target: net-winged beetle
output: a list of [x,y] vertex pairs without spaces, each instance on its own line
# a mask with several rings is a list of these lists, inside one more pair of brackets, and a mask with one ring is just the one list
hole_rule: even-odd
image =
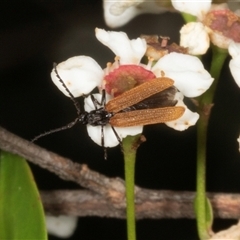
[[71,128],[78,122],[85,124],[89,124],[93,126],[101,126],[101,144],[104,149],[104,156],[106,160],[106,148],[104,144],[103,126],[110,124],[115,135],[121,146],[121,140],[114,127],[128,127],[132,126],[156,124],[175,120],[183,115],[185,108],[181,106],[174,106],[178,103],[174,98],[177,90],[173,85],[174,81],[172,79],[165,77],[156,78],[145,82],[131,89],[112,99],[106,103],[105,89],[102,92],[102,98],[100,103],[93,95],[90,95],[95,108],[95,109],[89,112],[81,112],[80,108],[78,103],[59,75],[55,63],[54,66],[54,70],[59,80],[68,93],[77,110],[77,118],[65,126],[46,132],[35,137],[32,141],[35,141],[40,138],[49,134]]

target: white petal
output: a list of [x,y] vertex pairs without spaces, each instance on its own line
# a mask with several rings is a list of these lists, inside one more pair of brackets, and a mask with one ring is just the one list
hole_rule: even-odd
[[[105,126],[104,127],[103,129],[104,147],[114,147],[118,145],[119,144],[118,140],[113,131],[110,125],[109,124]],[[94,142],[100,146],[102,146],[102,141],[101,126],[92,126],[88,124],[87,127],[87,131],[89,136]]]
[[160,3],[156,1],[136,0],[131,0],[127,1],[123,0],[114,1],[108,0],[104,0],[103,5],[105,22],[109,27],[114,28],[122,26],[128,22],[133,18],[138,15],[144,13],[160,13],[166,11],[166,8],[163,8]]
[[[105,126],[104,125],[103,131],[104,143],[104,147],[114,147],[118,145],[119,143],[117,137],[113,131],[110,125],[109,124]],[[141,133],[143,129],[143,127],[141,126],[138,126],[134,127],[126,127],[124,128],[114,127],[115,131],[116,129],[117,134],[121,140],[127,136],[134,136]],[[101,126],[95,126],[87,125],[87,129],[89,137],[97,144],[100,146],[102,146],[102,139],[101,130]]]
[[175,81],[174,85],[187,97],[196,97],[204,93],[211,85],[214,79],[211,76],[204,68],[203,64],[197,57],[179,53],[171,53],[166,55],[160,59],[154,66],[152,70],[156,76],[160,77],[162,75],[162,71],[164,72],[165,76],[170,78]]
[[[66,85],[74,97],[78,97],[89,93],[96,87],[101,85],[103,77],[104,72],[95,60],[87,56],[76,56],[66,60],[66,61],[62,62],[57,65],[57,70],[59,75]],[[63,86],[53,69],[51,73],[51,78],[54,83],[65,95],[69,97],[69,95]]]
[[229,63],[230,70],[235,81],[240,88],[240,43],[237,43],[233,41],[231,41],[231,42],[228,49],[229,53],[232,57],[232,61],[231,59]]
[[134,126],[132,127],[115,127],[115,129],[120,137],[122,139],[128,136],[134,136],[139,134],[142,133],[143,129],[143,126]]
[[61,238],[69,238],[74,232],[77,226],[77,222],[78,218],[74,216],[63,216],[65,215],[57,216],[50,216],[46,215],[46,222],[48,233]]
[[96,28],[96,36],[99,41],[111,49],[115,54],[115,55],[120,57],[120,63],[123,64],[139,64],[146,51],[147,46],[145,40],[140,38],[129,40],[129,39],[126,33],[122,32],[106,31],[102,29]]
[[[106,147],[113,147],[118,145],[119,143],[117,137],[108,123],[103,129],[104,145]],[[141,133],[143,129],[143,126],[137,126],[133,127],[124,127],[126,128],[115,127],[115,129],[120,139],[124,138],[129,135],[134,136]],[[87,130],[90,137],[95,143],[101,146],[102,146],[102,133],[101,131],[102,127],[100,126],[92,126],[88,124],[87,126]],[[85,97],[84,105],[85,111],[89,112],[95,109],[95,108],[90,96],[86,98]],[[93,94],[93,96],[99,101],[97,102],[101,102],[102,95],[100,94]],[[106,100],[109,101],[108,97]]]
[[191,126],[195,125],[197,121],[199,118],[199,114],[195,112],[190,111],[187,107],[182,100],[183,98],[183,96],[179,91],[174,98],[178,100],[178,102],[176,106],[181,106],[185,107],[185,111],[183,115],[179,118],[173,121],[167,122],[165,124],[170,127],[176,130],[181,131],[188,129]]
[[235,81],[240,88],[240,55],[238,55],[238,56],[234,58],[231,61],[230,59],[229,65],[231,73]]
[[211,0],[200,0],[196,1],[188,0],[181,1],[177,0],[171,0],[173,7],[177,10],[181,12],[184,12],[195,16],[199,18],[200,19],[202,19],[205,14],[210,10],[211,6]]
[[195,55],[200,55],[205,54],[207,50],[209,47],[210,41],[207,29],[201,22],[189,22],[182,27],[180,31],[181,36],[180,37],[180,45],[187,48],[189,53]]
[[231,41],[231,43],[229,45],[228,49],[229,53],[232,57],[233,58],[238,57],[240,54],[240,43],[237,43],[233,41]]

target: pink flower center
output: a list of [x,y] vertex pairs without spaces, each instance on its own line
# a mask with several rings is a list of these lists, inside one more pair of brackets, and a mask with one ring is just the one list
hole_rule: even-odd
[[140,66],[136,65],[122,65],[104,77],[105,82],[105,86],[106,92],[114,96],[115,97],[123,93],[124,92],[129,90],[149,80],[156,78],[156,76],[150,71]]

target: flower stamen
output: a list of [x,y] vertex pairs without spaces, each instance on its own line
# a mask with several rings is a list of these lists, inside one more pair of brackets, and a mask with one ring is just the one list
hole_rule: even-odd
[[148,70],[151,70],[154,60],[154,58],[150,57],[148,57],[148,62],[145,68]]
[[161,47],[164,48],[168,45],[168,41],[170,38],[166,36],[161,36],[160,35],[159,40],[161,39]]

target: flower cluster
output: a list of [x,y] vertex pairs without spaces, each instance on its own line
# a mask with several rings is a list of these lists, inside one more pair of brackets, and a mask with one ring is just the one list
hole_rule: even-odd
[[[180,45],[184,47],[188,48],[188,53],[194,55],[201,55],[206,53],[210,45],[210,41],[220,48],[227,49],[232,57],[233,44],[235,49],[237,44],[240,43],[240,25],[239,10],[236,10],[236,4],[232,3],[226,4],[212,4],[212,0],[203,0],[191,2],[192,1],[178,1],[172,0],[163,6],[158,5],[157,2],[152,1],[151,3],[145,0],[141,1],[129,1],[127,6],[122,0],[118,3],[106,0],[104,0],[104,14],[106,23],[110,26],[115,27],[125,24],[131,19],[137,15],[145,12],[152,13],[159,13],[171,9],[170,4],[175,10],[195,16],[197,21],[187,23],[180,31]],[[236,70],[240,68],[240,63],[239,58],[236,58],[236,54],[234,54],[234,58],[230,65],[230,69],[235,80],[239,87],[239,78]],[[120,25],[112,26],[112,22]],[[230,7],[235,10],[235,14],[230,8]],[[123,11],[118,11],[117,9],[121,9]],[[115,21],[117,17],[117,21]]]
[[[108,64],[106,69],[102,69],[95,60],[87,56],[79,56],[73,57],[57,65],[57,71],[75,98],[76,97],[89,94],[96,86],[100,91],[104,88],[107,93],[107,100],[127,90],[144,82],[163,75],[174,80],[174,85],[179,91],[175,97],[178,102],[176,106],[182,106],[186,109],[182,117],[173,121],[165,123],[170,127],[182,131],[195,124],[199,116],[198,114],[189,110],[183,101],[184,96],[192,98],[200,95],[206,91],[212,85],[213,80],[209,73],[205,70],[200,60],[196,57],[189,55],[175,52],[168,54],[161,58],[153,65],[152,61],[145,65],[140,62],[146,52],[147,46],[146,41],[141,38],[130,40],[126,34],[122,32],[107,31],[96,28],[96,36],[99,41],[111,49],[116,56],[114,64]],[[104,127],[105,143],[105,147],[112,147],[118,145],[119,143],[109,124]],[[135,135],[142,132],[142,126],[126,127],[124,128],[116,127],[116,131],[121,139],[129,135]],[[88,124],[87,129],[89,135],[97,144],[101,145],[101,126],[92,126]],[[69,96],[65,89],[59,81],[54,70],[51,75],[53,81],[60,90],[67,96]],[[95,109],[91,97],[85,98],[85,110],[88,112]],[[94,94],[94,97],[101,103],[101,94]]]

